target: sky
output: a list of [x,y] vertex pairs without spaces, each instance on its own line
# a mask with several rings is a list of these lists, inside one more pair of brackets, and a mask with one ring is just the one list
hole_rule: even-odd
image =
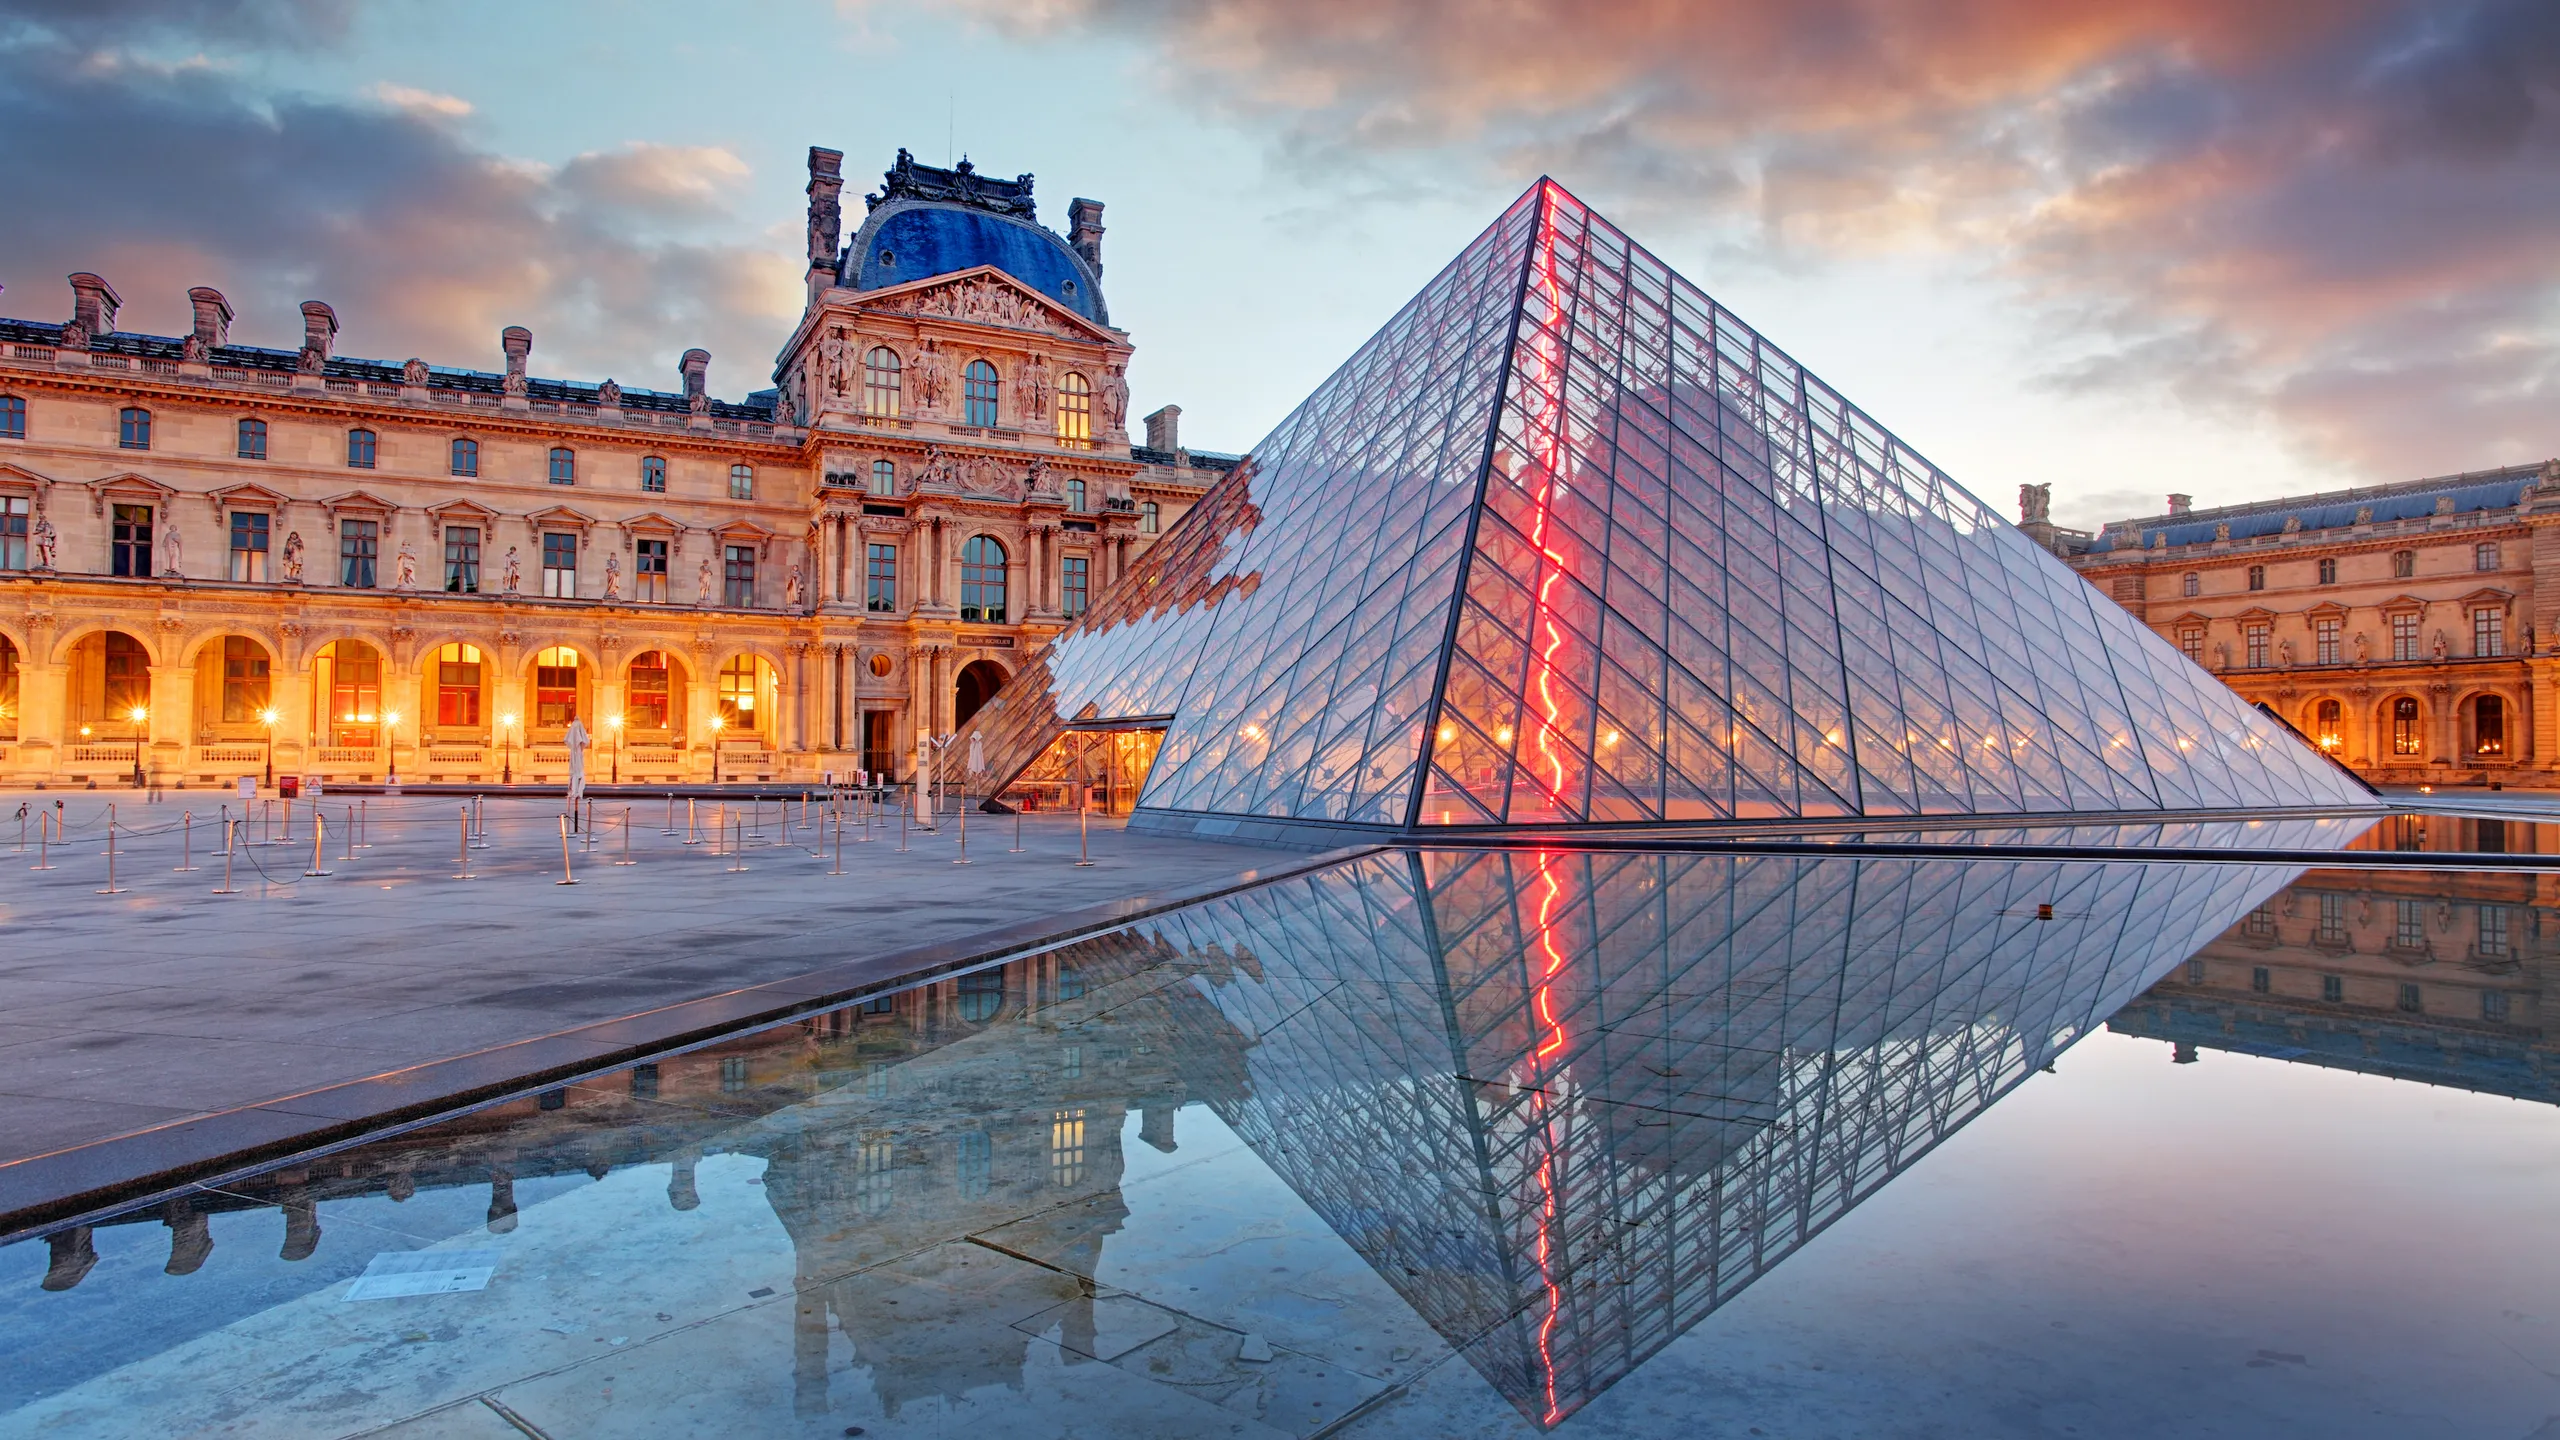
[[1313,0],[691,0],[0,0],[0,315],[67,319],[71,270],[103,273],[125,298],[121,329],[183,334],[189,285],[223,289],[240,343],[297,345],[301,300],[334,305],[342,355],[500,368],[499,329],[532,328],[535,374],[671,390],[683,349],[709,348],[716,395],[761,389],[801,304],[807,147],[845,151],[849,209],[903,145],[923,161],[1037,175],[1042,220],[1060,229],[1071,196],[1105,201],[1104,295],[1135,344],[1132,414],[1178,402],[1193,447],[1245,451],[1539,174],[1552,175],[2004,513],[2023,483],[2051,483],[2055,519],[2071,526],[2158,512],[2173,490],[2208,505],[2474,470],[2560,456],[2560,5],[2537,0]]

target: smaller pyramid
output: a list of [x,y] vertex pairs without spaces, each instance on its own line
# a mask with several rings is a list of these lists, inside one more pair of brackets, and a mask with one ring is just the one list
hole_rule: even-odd
[[1541,180],[1459,255],[1152,549],[1126,581],[1012,681],[976,727],[997,777],[1017,776],[1076,728],[1162,728],[1132,824],[1230,834],[1243,821],[1418,835],[1461,830],[1940,817],[2079,818],[2372,807],[2359,782],[2195,666],[1838,394],[1553,182]]

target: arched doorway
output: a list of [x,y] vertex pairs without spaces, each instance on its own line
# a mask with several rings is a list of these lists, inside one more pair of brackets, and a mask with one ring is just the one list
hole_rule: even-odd
[[960,670],[955,682],[954,725],[964,724],[995,695],[1007,678],[1005,671],[995,661],[980,659],[971,662]]
[[364,641],[344,639],[334,642],[320,655],[315,676],[318,693],[325,698],[323,746],[330,748],[369,749],[381,743],[382,665],[380,653]]
[[20,690],[20,661],[17,646],[9,637],[0,634],[0,739],[16,739],[19,735]]

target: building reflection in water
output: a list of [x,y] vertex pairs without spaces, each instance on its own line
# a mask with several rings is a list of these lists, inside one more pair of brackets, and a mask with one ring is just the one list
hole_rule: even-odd
[[[328,1201],[441,1187],[487,1187],[489,1229],[512,1229],[518,1180],[668,1164],[668,1206],[696,1207],[695,1163],[715,1151],[763,1157],[765,1194],[796,1252],[795,1399],[804,1413],[826,1408],[829,1322],[850,1340],[890,1416],[917,1398],[1021,1383],[1024,1351],[901,1323],[878,1300],[877,1267],[1041,1212],[1079,1216],[1058,1270],[1065,1349],[1092,1352],[1093,1279],[1124,1224],[1122,1137],[1132,1111],[1141,1143],[1172,1151],[1179,1108],[1204,1103],[1526,1418],[1552,1425],[1630,1372],[2274,892],[2295,872],[2264,865],[1449,850],[1383,853],[1191,907],[1076,945],[831,1011],[101,1222],[167,1226],[172,1274],[204,1264],[213,1210],[275,1208],[288,1261],[320,1252]],[[97,1258],[90,1228],[56,1233],[45,1290],[75,1287]]]

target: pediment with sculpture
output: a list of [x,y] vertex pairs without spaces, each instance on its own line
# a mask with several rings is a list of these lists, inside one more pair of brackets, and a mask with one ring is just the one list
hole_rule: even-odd
[[1026,287],[992,266],[982,266],[972,270],[862,295],[860,304],[867,309],[1043,333],[1083,341],[1121,345],[1121,338]]

